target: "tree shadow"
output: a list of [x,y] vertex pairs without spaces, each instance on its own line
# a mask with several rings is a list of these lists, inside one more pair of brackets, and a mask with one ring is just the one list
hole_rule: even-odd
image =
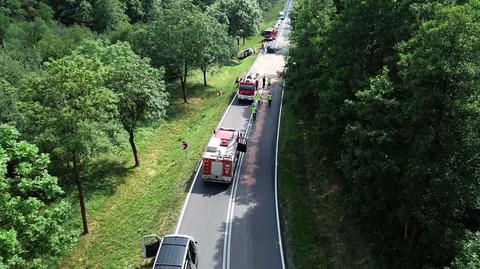
[[[181,90],[172,85],[171,93],[170,104],[167,110],[166,121],[170,122],[174,120],[183,118],[191,111],[191,107],[188,102],[184,104]],[[199,99],[205,100],[209,96],[215,96],[218,89],[216,89],[209,85],[205,86],[202,84],[195,83],[197,84],[189,84],[187,87],[187,94],[188,100]],[[220,98],[227,98],[231,100],[235,94],[235,91],[230,93],[223,93],[224,95]]]
[[117,186],[121,185],[125,180],[128,173],[132,172],[132,167],[128,167],[127,161],[118,161],[110,160],[106,158],[101,158],[103,159],[96,160],[88,164],[85,168],[85,178],[84,185],[87,197],[94,194],[111,195],[115,192]]

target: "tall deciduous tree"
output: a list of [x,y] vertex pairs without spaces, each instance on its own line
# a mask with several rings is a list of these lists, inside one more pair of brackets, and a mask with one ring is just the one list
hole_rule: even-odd
[[64,252],[74,243],[75,235],[64,230],[63,225],[69,216],[70,206],[67,202],[53,203],[63,192],[57,184],[57,178],[50,175],[47,170],[49,159],[48,155],[40,153],[36,146],[25,141],[19,140],[19,134],[14,127],[7,125],[0,125],[0,268],[11,269],[20,268],[31,269],[46,268],[44,258]]
[[104,45],[98,42],[91,42],[76,52],[86,56],[100,59],[105,66],[106,70],[106,86],[116,94],[117,98],[117,115],[124,129],[128,132],[130,145],[132,149],[136,167],[140,165],[140,161],[137,148],[135,142],[135,136],[138,126],[152,125],[161,121],[165,115],[166,109],[168,105],[168,94],[166,91],[164,82],[162,79],[164,73],[163,68],[157,69],[151,67],[149,59],[141,58],[133,52],[128,43],[119,43],[112,45]]
[[119,0],[96,0],[93,8],[94,10],[94,25],[96,30],[100,32],[106,32],[111,31],[116,29],[123,24],[128,23],[128,17],[125,13],[125,5]]
[[214,16],[222,23],[228,23],[228,31],[231,36],[238,38],[237,44],[239,44],[239,37],[242,38],[245,43],[245,38],[254,35],[258,32],[258,28],[261,21],[261,17],[262,13],[257,1],[255,0],[242,0],[238,1],[234,0],[219,0],[212,5],[208,10],[209,14]]
[[164,11],[164,15],[157,19],[149,30],[149,47],[145,49],[155,66],[164,66],[169,71],[179,77],[181,83],[184,102],[188,104],[187,93],[187,80],[189,72],[198,65],[202,56],[202,52],[207,44],[206,40],[206,36],[199,35],[199,33],[204,33],[206,26],[206,15],[202,13],[201,9],[193,4],[190,0],[179,0],[171,3]]
[[205,30],[205,32],[199,33],[205,37],[201,39],[206,42],[202,45],[202,49],[199,61],[199,66],[203,74],[203,79],[205,87],[207,84],[207,70],[210,66],[218,64],[219,65],[227,63],[232,57],[238,49],[234,44],[232,39],[227,32],[227,28],[224,24],[220,24],[215,18],[209,16],[205,16],[205,27],[200,30]]
[[22,105],[23,111],[30,120],[31,131],[37,134],[38,143],[49,150],[63,160],[70,168],[77,184],[83,223],[84,233],[89,233],[85,199],[82,170],[84,165],[94,153],[107,149],[109,145],[109,134],[105,131],[111,126],[116,107],[116,101],[115,94],[105,87],[105,69],[99,59],[84,57],[80,55],[72,55],[47,64],[42,76],[32,76],[24,82],[22,90],[24,95]]
[[18,89],[16,88],[7,81],[1,78],[0,79],[0,109],[1,107],[0,116],[0,124],[5,123],[11,123],[16,121],[19,119],[20,115],[17,108],[16,103],[18,99]]

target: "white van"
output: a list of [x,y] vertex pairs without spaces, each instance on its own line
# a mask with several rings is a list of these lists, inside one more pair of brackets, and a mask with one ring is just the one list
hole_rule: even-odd
[[278,17],[281,21],[282,20],[284,19],[284,11],[280,11]]

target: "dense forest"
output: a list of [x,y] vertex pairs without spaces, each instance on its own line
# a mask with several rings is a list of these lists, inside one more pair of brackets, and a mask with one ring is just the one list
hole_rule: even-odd
[[379,268],[480,268],[480,62],[480,0],[399,1],[298,0],[293,15],[293,31],[287,75],[286,102],[293,107],[298,120],[296,136],[307,145],[304,159],[308,160],[307,179],[321,181],[326,170],[341,182],[344,203],[350,219],[366,238],[370,252]]
[[0,0],[0,268],[44,268],[47,261],[68,251],[80,236],[81,232],[64,229],[63,223],[69,219],[81,217],[70,215],[72,204],[64,200],[65,193],[62,189],[76,189],[81,209],[84,235],[89,232],[88,215],[86,211],[84,181],[86,167],[95,156],[125,145],[131,148],[135,167],[141,166],[141,161],[136,144],[137,129],[144,126],[157,126],[164,121],[169,101],[166,82],[179,80],[184,103],[189,103],[187,78],[192,70],[202,70],[204,85],[208,83],[207,74],[211,67],[227,64],[237,52],[240,40],[257,33],[263,10],[268,9],[276,1],[268,0],[205,0],[17,0]]

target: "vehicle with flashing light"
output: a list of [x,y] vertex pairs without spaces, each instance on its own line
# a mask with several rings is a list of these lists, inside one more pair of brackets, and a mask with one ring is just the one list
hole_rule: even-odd
[[278,35],[278,29],[276,28],[268,28],[263,32],[263,36],[265,41],[271,41],[276,39]]
[[260,82],[260,78],[258,74],[248,74],[241,77],[238,84],[238,99],[241,100],[254,101],[258,90],[259,90]]
[[229,128],[225,128],[219,127],[214,133],[208,144],[207,148],[202,157],[203,164],[202,165],[202,177],[204,181],[208,181],[224,183],[231,183],[234,177],[235,171],[240,153],[246,152],[246,138],[244,132]]

